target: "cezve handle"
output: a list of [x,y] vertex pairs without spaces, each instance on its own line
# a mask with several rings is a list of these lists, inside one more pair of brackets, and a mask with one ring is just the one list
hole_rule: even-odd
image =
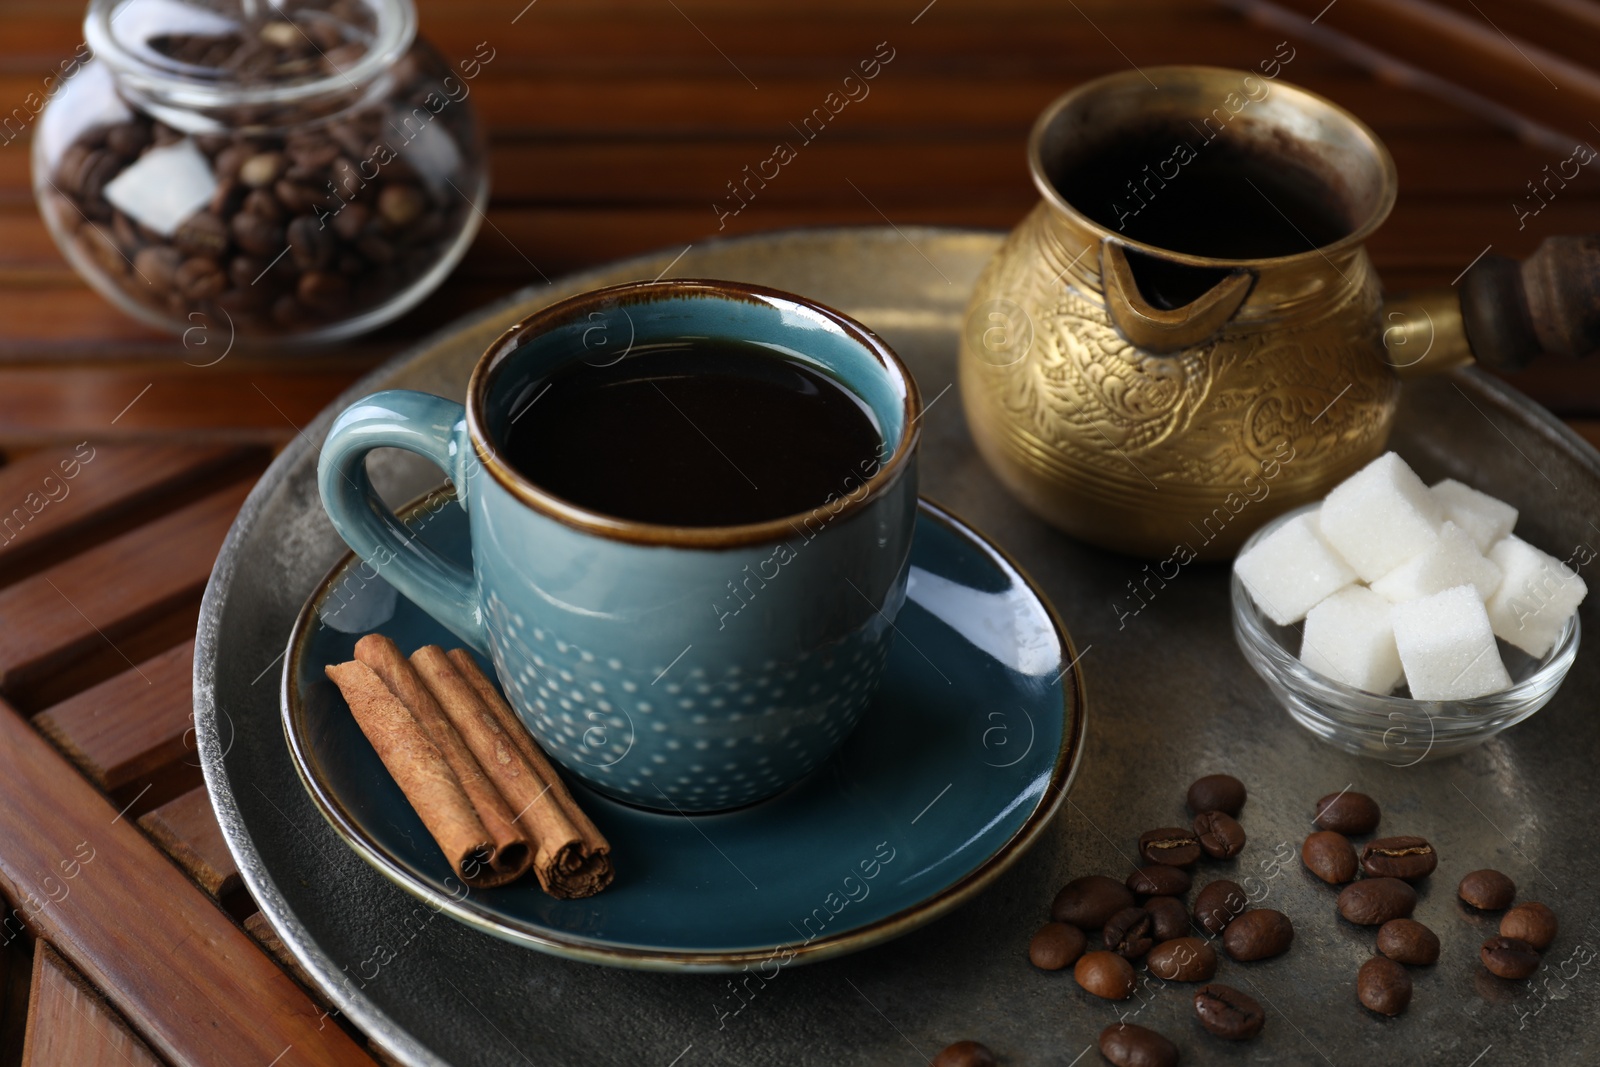
[[1478,363],[1500,370],[1514,370],[1525,366],[1537,355],[1545,352],[1571,357],[1587,356],[1600,350],[1600,234],[1555,236],[1546,238],[1532,255],[1520,263],[1505,256],[1487,254],[1471,267],[1461,284],[1460,309],[1467,340]]

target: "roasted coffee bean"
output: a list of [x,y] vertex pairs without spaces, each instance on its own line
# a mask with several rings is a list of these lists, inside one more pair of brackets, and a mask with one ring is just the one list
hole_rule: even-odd
[[1051,922],[1043,925],[1034,935],[1030,942],[1028,952],[1030,962],[1039,969],[1052,971],[1062,969],[1074,963],[1082,954],[1086,946],[1086,935],[1076,927],[1062,922]]
[[1155,941],[1159,942],[1187,935],[1190,928],[1189,913],[1181,900],[1175,897],[1158,896],[1147,898],[1142,906],[1151,918],[1151,933]]
[[1361,853],[1362,870],[1370,877],[1395,877],[1410,881],[1416,881],[1432,873],[1437,867],[1437,853],[1426,839],[1415,836],[1399,836],[1374,840],[1366,844]]
[[1102,1056],[1116,1067],[1175,1067],[1179,1062],[1179,1050],[1170,1040],[1150,1029],[1129,1023],[1120,1022],[1109,1025],[1100,1034],[1098,1044]]
[[81,230],[79,236],[80,245],[100,266],[106,272],[115,275],[125,274],[130,268],[130,262],[116,238],[101,225],[91,224]]
[[220,179],[206,208],[210,213],[219,217],[228,217],[241,207],[247,188],[234,179]]
[[286,153],[295,166],[310,170],[322,169],[330,166],[340,153],[340,146],[330,138],[319,134],[290,136],[286,145]]
[[1515,898],[1516,888],[1512,879],[1497,870],[1484,869],[1470,872],[1462,878],[1458,888],[1460,899],[1475,908],[1483,910],[1499,910],[1509,907]]
[[1194,922],[1207,934],[1214,935],[1219,933],[1248,907],[1248,898],[1243,888],[1231,880],[1221,879],[1208,884],[1200,890],[1195,899],[1193,914]]
[[938,1053],[931,1063],[931,1067],[996,1067],[998,1061],[993,1052],[980,1042],[969,1040],[963,1040],[946,1047]]
[[1408,883],[1396,878],[1383,877],[1365,879],[1346,886],[1339,895],[1336,908],[1346,920],[1359,925],[1380,925],[1393,919],[1408,917],[1414,909],[1417,898],[1416,892]]
[[1148,913],[1143,908],[1131,907],[1118,912],[1107,923],[1102,934],[1104,948],[1131,960],[1140,958],[1153,947],[1152,921]]
[[1380,809],[1372,797],[1357,792],[1345,791],[1341,793],[1330,794],[1318,800],[1314,818],[1315,825],[1321,829],[1332,830],[1349,836],[1370,833],[1377,827],[1381,817]]
[[177,272],[183,261],[183,255],[177,249],[167,246],[150,246],[140,250],[134,258],[133,265],[138,274],[150,284],[156,294],[163,295],[175,289]]
[[1198,814],[1193,821],[1193,831],[1204,851],[1213,858],[1224,859],[1236,857],[1246,844],[1246,834],[1241,825],[1229,815],[1220,811],[1211,811]]
[[1293,925],[1286,915],[1273,909],[1252,909],[1244,912],[1227,925],[1222,935],[1224,948],[1230,957],[1239,961],[1252,961],[1274,957],[1288,950],[1294,938]]
[[220,256],[227,248],[229,241],[228,226],[217,216],[204,211],[192,216],[179,226],[174,237],[174,243],[179,250],[191,256]]
[[263,188],[272,185],[280,176],[288,164],[285,157],[278,152],[264,152],[252,156],[244,161],[239,170],[238,177],[245,184],[254,188]]
[[1158,943],[1145,957],[1145,966],[1160,979],[1186,982],[1209,981],[1215,974],[1217,963],[1216,951],[1206,940],[1196,937],[1181,937]]
[[1194,996],[1194,1005],[1200,1024],[1209,1032],[1219,1037],[1231,1040],[1247,1039],[1259,1033],[1264,1025],[1265,1013],[1260,1003],[1248,995],[1232,987],[1217,982],[1202,987]]
[[1346,837],[1334,831],[1317,831],[1308,836],[1303,843],[1301,854],[1304,865],[1314,874],[1325,882],[1336,885],[1351,881],[1357,875],[1358,863],[1354,848]]
[[277,200],[291,213],[304,213],[325,205],[334,198],[324,189],[320,189],[310,184],[285,178],[274,183],[273,192]]
[[357,248],[362,258],[374,264],[383,265],[393,262],[396,255],[395,247],[390,241],[373,234],[365,234],[357,240]]
[[129,162],[137,157],[151,141],[150,127],[145,123],[136,121],[117,124],[106,131],[106,148]]
[[276,223],[284,221],[285,213],[283,206],[269,190],[262,188],[250,190],[241,201],[240,210]]
[[1219,811],[1233,817],[1238,816],[1246,800],[1246,788],[1240,780],[1230,775],[1214,774],[1201,777],[1191,784],[1187,793],[1187,805],[1194,814],[1210,811]]
[[360,203],[349,203],[332,215],[331,225],[337,235],[347,241],[355,241],[360,237],[371,218],[370,208]]
[[350,200],[357,196],[365,187],[366,183],[362,178],[356,163],[341,155],[330,167],[333,189],[341,199]]
[[405,229],[422,214],[427,205],[426,196],[415,186],[395,183],[387,185],[379,195],[377,203],[378,211],[384,222],[393,230]]
[[1388,921],[1380,927],[1377,937],[1377,949],[1383,955],[1399,963],[1411,965],[1431,965],[1437,961],[1440,951],[1440,942],[1438,936],[1422,923],[1410,918],[1401,918]]
[[253,213],[241,212],[233,217],[230,227],[234,240],[247,253],[270,257],[281,253],[285,246],[284,228],[270,219]]
[[1538,949],[1524,940],[1498,935],[1485,941],[1480,950],[1480,960],[1490,972],[1502,978],[1517,980],[1529,977],[1540,967],[1541,959]]
[[1141,835],[1139,842],[1140,855],[1147,862],[1183,867],[1192,866],[1199,858],[1202,851],[1198,840],[1190,830],[1182,828],[1162,828],[1148,831]]
[[349,295],[349,283],[343,276],[325,271],[312,271],[301,275],[296,292],[300,301],[311,308],[322,311],[335,311],[343,306]]
[[326,269],[331,263],[337,253],[337,241],[330,231],[323,228],[316,218],[303,214],[291,221],[286,231],[286,239],[291,249],[291,254],[298,268],[303,271]]
[[1361,1004],[1370,1010],[1388,1016],[1398,1015],[1406,1009],[1412,996],[1412,981],[1406,969],[1398,962],[1385,956],[1374,956],[1367,960],[1359,970],[1356,983],[1358,998]]
[[242,142],[228,145],[220,150],[213,160],[213,170],[218,180],[237,180],[244,162],[257,153],[256,146]]
[[174,280],[178,292],[187,300],[196,301],[211,299],[220,294],[226,286],[227,280],[221,268],[215,260],[205,257],[192,257],[184,261],[177,270]]
[[1116,912],[1135,906],[1134,895],[1121,883],[1105,875],[1090,875],[1074,879],[1061,889],[1052,903],[1051,917],[1054,921],[1070,923],[1084,930],[1102,929]]
[[1502,936],[1518,939],[1527,942],[1540,952],[1546,949],[1556,937],[1559,927],[1558,919],[1550,908],[1540,902],[1526,902],[1517,905],[1505,913],[1500,922],[1499,931]]
[[1129,876],[1125,883],[1129,890],[1138,895],[1181,897],[1189,891],[1192,881],[1190,874],[1182,868],[1159,864],[1154,864],[1138,869]]
[[1084,954],[1077,962],[1074,969],[1074,977],[1077,983],[1089,993],[1106,999],[1121,1000],[1131,996],[1136,984],[1135,973],[1131,963],[1123,957],[1110,951],[1092,951]]

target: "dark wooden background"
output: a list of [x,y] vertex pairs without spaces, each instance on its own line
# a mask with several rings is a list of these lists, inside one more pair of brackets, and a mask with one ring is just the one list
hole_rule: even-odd
[[[0,509],[18,503],[71,445],[89,439],[99,450],[69,496],[0,550],[0,888],[0,1063],[364,1063],[361,1036],[346,1032],[264,952],[274,942],[222,846],[193,759],[188,687],[194,615],[211,561],[241,496],[267,459],[343,387],[415,338],[511,290],[617,257],[716,239],[714,200],[882,42],[895,51],[865,100],[852,104],[721,232],[728,234],[808,225],[919,223],[1010,228],[1035,201],[1023,158],[1028,126],[1050,99],[1087,78],[1135,66],[1193,62],[1254,68],[1288,40],[1295,56],[1280,75],[1343,104],[1379,131],[1399,163],[1401,199],[1370,248],[1391,290],[1449,284],[1485,249],[1522,257],[1548,234],[1600,230],[1599,160],[1519,229],[1528,186],[1581,142],[1600,143],[1600,3],[1572,0],[909,0],[423,0],[421,31],[453,61],[485,42],[495,53],[471,93],[491,140],[493,197],[486,225],[455,275],[420,308],[371,337],[320,351],[234,352],[221,362],[128,320],[82,285],[53,247],[32,205],[26,138],[0,146]],[[18,105],[81,40],[82,8],[71,0],[0,1],[0,115]],[[1515,380],[1593,441],[1600,441],[1600,365],[1545,363]],[[23,904],[50,873],[71,894],[42,907]],[[85,840],[97,856],[69,880],[59,866]]]

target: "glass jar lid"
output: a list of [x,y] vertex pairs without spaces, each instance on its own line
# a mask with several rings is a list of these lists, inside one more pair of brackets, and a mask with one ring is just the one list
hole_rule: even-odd
[[416,14],[411,0],[92,0],[85,21],[85,36],[96,57],[106,61],[123,84],[176,105],[201,109],[242,105],[280,105],[361,89],[401,58],[416,36]]

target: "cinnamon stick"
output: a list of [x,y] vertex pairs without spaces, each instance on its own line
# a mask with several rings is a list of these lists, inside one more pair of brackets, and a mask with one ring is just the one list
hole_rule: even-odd
[[359,727],[463,882],[476,887],[499,885],[508,879],[490,865],[496,847],[451,768],[404,704],[391,693],[380,677],[368,665],[355,661],[325,666],[325,674],[340,688]]
[[497,789],[409,661],[392,640],[382,634],[374,633],[362,637],[355,646],[355,658],[372,669],[395,697],[401,701],[435,745],[458,780],[494,845],[491,865],[509,881],[525,873],[534,859],[523,830],[515,824],[513,811]]
[[414,653],[410,660],[448,718],[455,725],[493,782],[512,806],[534,849],[533,870],[547,893],[563,900],[591,896],[609,885],[614,875],[608,842],[578,806],[558,774],[486,676],[464,649],[447,654],[436,646],[425,646]]

